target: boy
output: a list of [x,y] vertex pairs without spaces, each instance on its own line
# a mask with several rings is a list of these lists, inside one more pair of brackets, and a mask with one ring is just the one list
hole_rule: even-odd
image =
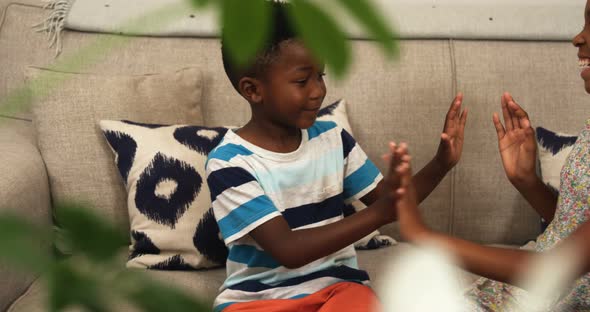
[[[374,294],[367,286],[369,278],[366,272],[358,269],[353,243],[378,228],[396,219],[395,204],[398,182],[392,166],[384,178],[349,134],[332,122],[315,122],[326,93],[324,81],[324,68],[297,37],[287,20],[288,4],[272,3],[272,37],[250,65],[239,68],[233,64],[222,46],[224,68],[233,86],[250,104],[252,113],[250,122],[236,131],[228,131],[223,140],[208,157],[207,172],[214,213],[229,252],[227,264],[227,278],[215,303],[215,311],[268,311],[313,310],[364,311],[377,302]],[[461,153],[466,112],[459,114],[462,96],[458,94],[449,111],[437,156],[414,179],[421,200],[427,196],[459,159]],[[346,218],[341,214],[344,204],[359,199],[369,207]]]

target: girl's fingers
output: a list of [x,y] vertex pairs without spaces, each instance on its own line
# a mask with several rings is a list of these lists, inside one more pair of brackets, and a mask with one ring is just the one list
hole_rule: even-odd
[[509,101],[511,102],[508,102],[508,108],[512,111],[512,115],[518,120],[519,124],[520,127],[524,129],[529,128],[531,125],[530,120],[526,111],[519,105],[513,101]]
[[520,108],[516,103],[513,98],[510,94],[507,94],[506,101],[507,106],[510,114],[512,118],[512,122],[513,128],[521,128],[520,121],[519,123],[519,119],[515,114],[515,112],[513,108],[514,106],[515,105]]
[[503,138],[505,135],[505,131],[504,127],[500,121],[497,113],[494,113],[493,116],[493,121],[497,134],[499,140]]
[[468,108],[464,109],[464,110],[461,115],[460,123],[461,129],[465,129],[464,128],[466,124],[468,112]]
[[390,142],[389,145],[390,152],[389,153],[389,167],[386,179],[388,179],[391,184],[394,188],[398,188],[400,183],[399,176],[400,175],[396,174],[396,169],[399,163],[400,163],[401,157],[402,156],[397,153],[396,154],[397,147],[398,148],[394,142]]
[[501,106],[505,125],[505,129],[506,131],[510,131],[514,129],[514,126],[512,121],[512,117],[508,108],[508,99],[510,96],[506,91],[501,98]]

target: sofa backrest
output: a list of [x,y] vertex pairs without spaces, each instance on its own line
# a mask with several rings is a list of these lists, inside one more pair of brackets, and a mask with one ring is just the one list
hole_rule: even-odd
[[[539,218],[504,177],[496,145],[496,136],[491,120],[492,112],[499,111],[499,99],[503,91],[511,91],[516,99],[527,109],[535,126],[539,125],[562,132],[576,132],[581,128],[588,112],[588,103],[578,74],[576,52],[570,43],[562,41],[510,41],[435,39],[403,39],[400,59],[391,62],[386,60],[372,41],[354,40],[354,63],[347,78],[335,82],[328,72],[328,94],[325,104],[340,98],[347,99],[349,116],[357,140],[382,171],[386,168],[380,160],[388,140],[410,142],[414,170],[418,170],[432,158],[437,148],[445,114],[455,93],[461,90],[465,95],[465,106],[470,110],[462,161],[442,182],[421,207],[427,222],[435,229],[479,242],[517,244],[535,237],[540,231]],[[81,67],[82,71],[109,74],[159,72],[194,66],[202,70],[205,85],[203,95],[203,117],[206,125],[241,125],[249,119],[249,107],[231,87],[222,69],[219,41],[214,38],[160,38],[131,37],[129,44],[104,55],[102,61],[87,67]],[[45,13],[40,4],[21,2],[1,6],[5,17],[0,27],[0,99],[22,85],[24,69],[29,65],[46,66],[56,61],[44,34],[34,32],[29,26],[43,19]],[[63,31],[63,51],[57,61],[69,58],[82,48],[107,35]],[[126,217],[125,203],[120,203],[116,216],[124,222]],[[381,229],[387,234],[398,236],[395,224]],[[24,110],[13,116],[30,120],[31,114]]]

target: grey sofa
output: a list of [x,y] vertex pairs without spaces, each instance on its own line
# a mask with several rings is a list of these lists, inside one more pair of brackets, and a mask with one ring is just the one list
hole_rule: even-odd
[[[497,150],[495,134],[491,121],[492,111],[498,111],[500,95],[507,89],[528,110],[534,124],[564,132],[577,132],[587,116],[587,102],[577,71],[576,52],[564,36],[552,35],[549,41],[541,35],[531,40],[505,40],[501,38],[443,38],[441,34],[429,39],[427,34],[403,37],[401,58],[391,63],[385,60],[376,46],[367,40],[354,40],[354,66],[344,81],[333,81],[328,76],[328,96],[326,104],[340,98],[347,99],[350,122],[359,142],[381,170],[385,169],[379,157],[389,140],[409,142],[414,168],[421,168],[435,153],[444,116],[455,93],[461,90],[465,95],[465,105],[470,111],[462,160],[420,207],[426,220],[433,229],[474,241],[489,244],[520,245],[540,234],[540,219],[510,185],[504,175]],[[202,112],[204,123],[209,126],[240,124],[248,119],[248,108],[234,91],[223,73],[218,40],[214,38],[137,38],[86,71],[105,74],[136,74],[174,70],[190,65],[202,69],[205,88],[202,95]],[[36,122],[29,110],[0,115],[0,209],[13,211],[35,222],[48,225],[52,220],[52,193],[60,185],[54,185],[44,163],[43,151],[38,148]],[[29,65],[46,66],[55,61],[44,35],[31,30],[31,25],[43,19],[45,13],[40,3],[32,0],[0,0],[0,100],[24,84],[24,69]],[[0,310],[16,311],[43,311],[45,296],[43,285],[36,276],[16,272],[0,265]],[[193,272],[150,271],[155,278],[179,286],[193,294],[212,299],[224,279],[224,268]],[[402,244],[377,250],[359,252],[360,264],[378,282],[381,268],[390,259],[402,253],[409,246]],[[64,30],[62,59],[69,56],[103,35]],[[123,224],[127,223],[125,205],[120,203],[121,210],[113,218]],[[398,238],[398,233],[395,224],[380,229],[382,233]],[[125,254],[121,254],[121,266],[124,266]]]

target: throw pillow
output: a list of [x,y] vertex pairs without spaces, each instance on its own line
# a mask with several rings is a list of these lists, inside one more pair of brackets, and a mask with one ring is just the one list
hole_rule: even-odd
[[536,127],[536,138],[538,146],[540,169],[541,176],[544,183],[550,187],[554,192],[558,193],[560,182],[560,173],[562,168],[565,163],[567,157],[571,151],[574,143],[577,139],[577,135],[559,133],[551,131],[542,127]]
[[212,213],[209,191],[206,181],[204,168],[208,153],[220,142],[228,128],[210,128],[198,126],[145,124],[128,121],[102,120],[100,126],[115,155],[115,161],[128,193],[127,205],[129,214],[132,241],[127,266],[133,268],[143,268],[167,270],[182,270],[208,268],[224,264],[227,257],[227,249],[219,236],[219,230]]
[[112,164],[112,154],[97,124],[100,119],[131,119],[142,122],[181,123],[202,123],[201,108],[202,79],[200,70],[196,68],[186,68],[173,72],[139,75],[105,75],[64,72],[48,69],[30,67],[25,74],[31,85],[33,122],[38,140],[38,146],[46,166],[49,178],[51,195],[54,203],[65,201],[85,201],[93,211],[124,228],[128,228],[128,218],[125,189],[122,187],[120,175]]
[[[542,181],[556,194],[558,193],[560,186],[560,172],[577,138],[575,135],[559,133],[551,131],[542,127],[536,127],[536,137],[538,148],[540,173]],[[541,227],[544,232],[548,224],[543,218],[541,222]]]

